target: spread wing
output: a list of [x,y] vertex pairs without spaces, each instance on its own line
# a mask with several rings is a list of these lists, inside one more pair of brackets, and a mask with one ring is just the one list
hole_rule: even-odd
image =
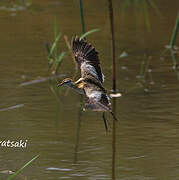
[[104,75],[103,75],[101,70],[100,63],[98,56],[98,53],[93,46],[86,41],[87,40],[81,39],[77,36],[76,37],[72,39],[72,50],[76,61],[79,66],[79,67],[81,71],[81,77],[84,78],[90,77],[94,78],[102,83],[103,83],[104,79]]

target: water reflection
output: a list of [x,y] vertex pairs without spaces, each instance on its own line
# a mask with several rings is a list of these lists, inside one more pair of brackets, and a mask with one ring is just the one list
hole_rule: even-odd
[[[116,159],[116,122],[113,118],[113,127],[112,132],[113,130],[112,135],[112,179],[115,180],[116,178],[116,173],[115,175],[116,171],[116,161],[115,163]],[[116,98],[113,98],[113,102],[112,100],[113,105],[112,110],[113,108],[113,112],[116,116]]]
[[79,95],[80,97],[79,96],[80,106],[78,112],[77,122],[76,135],[75,145],[74,156],[74,163],[77,163],[78,161],[78,154],[80,142],[80,137],[81,127],[82,113],[82,106],[81,108],[82,104],[83,97]]

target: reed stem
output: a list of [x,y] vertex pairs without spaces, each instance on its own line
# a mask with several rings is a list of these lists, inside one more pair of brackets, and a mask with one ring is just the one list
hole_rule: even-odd
[[114,28],[114,24],[113,11],[112,0],[108,0],[109,15],[110,19],[111,36],[112,38],[112,57],[113,67],[112,65],[113,71],[113,87],[112,89],[115,93],[116,91],[116,68],[115,53],[115,41]]
[[82,0],[79,0],[80,8],[80,14],[81,20],[82,30],[82,34],[86,33],[85,32],[85,24],[84,19],[83,8],[83,4]]
[[170,46],[170,47],[172,50],[175,44],[178,31],[179,27],[179,11],[178,13],[175,25],[175,27],[174,27],[172,35],[169,46]]
[[7,180],[15,179],[13,178],[16,177],[23,169],[29,165],[36,159],[40,156],[38,155],[36,156],[25,164],[25,165],[18,170],[10,176]]
[[[115,52],[115,41],[114,30],[114,26],[113,9],[112,0],[108,0],[108,7],[109,11],[110,25],[112,41],[112,64],[113,72],[112,70],[113,85],[112,89],[115,94],[116,92],[116,69]],[[115,159],[116,153],[116,128],[115,121],[113,118],[113,127],[112,144],[112,179],[115,180],[115,169],[116,163],[115,161],[116,157]],[[113,105],[112,109],[115,116],[116,113],[116,100],[117,99],[113,98]]]

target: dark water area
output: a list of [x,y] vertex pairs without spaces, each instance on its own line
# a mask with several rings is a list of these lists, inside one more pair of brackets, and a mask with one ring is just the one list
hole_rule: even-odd
[[[35,156],[39,154],[41,155],[20,173],[16,179],[40,180],[75,179],[97,179],[144,180],[179,180],[179,72],[173,67],[177,62],[179,50],[176,49],[175,58],[172,58],[170,51],[165,48],[169,43],[179,8],[179,1],[158,0],[152,1],[156,6],[131,4],[127,6],[125,1],[114,1],[114,6],[117,72],[117,89],[123,96],[116,99],[116,115],[120,121],[115,123],[115,135],[116,145],[114,150],[113,120],[111,116],[107,114],[110,124],[110,131],[106,134],[101,113],[93,112],[81,112],[81,96],[71,90],[67,93],[66,88],[57,89],[55,79],[49,79],[47,53],[45,47],[47,41],[53,42],[54,22],[54,16],[56,15],[59,30],[71,40],[72,35],[81,35],[81,27],[79,7],[78,1],[40,0],[36,1],[32,0],[18,6],[14,6],[15,1],[0,1],[0,83],[0,93],[1,97],[0,110],[0,141],[23,141],[28,143],[26,148],[0,146],[0,179],[7,179],[8,175],[2,172],[6,170],[16,171]],[[112,78],[111,41],[108,7],[107,1],[91,1],[83,1],[86,29],[100,28],[100,31],[89,35],[88,40],[98,49],[105,80],[104,87],[110,91],[112,85]],[[59,70],[59,82],[65,77],[71,77],[75,71],[74,65],[70,55],[66,55]],[[59,51],[68,51],[62,36],[59,46]],[[39,83],[21,84],[33,80],[43,81]],[[179,42],[179,37],[176,38],[176,47]],[[121,54],[128,55],[120,59]],[[40,78],[46,77],[44,81]]]

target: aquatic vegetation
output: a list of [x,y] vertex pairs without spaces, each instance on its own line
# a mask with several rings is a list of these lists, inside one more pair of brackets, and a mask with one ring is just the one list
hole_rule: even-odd
[[80,39],[84,39],[85,38],[89,35],[95,32],[97,32],[101,30],[97,28],[95,29],[93,29],[88,31],[84,33],[80,36]]
[[55,16],[54,21],[54,41],[51,47],[49,43],[46,44],[46,48],[48,53],[48,63],[49,67],[48,70],[53,74],[57,74],[58,72],[58,70],[66,53],[65,51],[59,52],[58,49],[58,44],[61,37],[62,33],[58,33],[57,25],[57,21]]
[[82,32],[84,35],[85,31],[85,26],[84,17],[83,8],[83,4],[82,0],[79,0],[80,10],[81,24],[82,28]]
[[[46,47],[48,54],[48,70],[53,74],[58,74],[58,71],[63,59],[64,59],[65,55],[66,55],[67,51],[63,51],[59,52],[59,41],[62,35],[62,32],[58,33],[57,22],[56,16],[54,19],[54,41],[52,45],[50,46],[49,42],[47,42]],[[87,32],[82,34],[80,38],[84,38],[90,34],[96,32],[100,30],[98,29],[92,29]],[[71,46],[68,40],[68,37],[66,36],[64,36],[65,42],[67,46],[69,51],[67,52],[71,52]],[[84,22],[82,26],[84,30]]]
[[175,46],[176,41],[179,28],[179,11],[176,19],[176,21],[175,26],[174,26],[172,35],[170,41],[169,45],[164,46],[167,48],[161,53],[161,57],[165,55],[168,51],[169,52],[173,63],[173,65],[172,69],[176,72],[177,78],[179,81],[179,73],[178,62],[178,58],[177,60],[176,55],[178,48],[179,47]]
[[36,159],[41,155],[38,155],[36,156],[29,161],[22,167],[10,176],[7,180],[10,180],[17,176],[22,170],[28,166]]
[[80,10],[80,14],[81,22],[82,36],[81,34],[80,39],[82,39],[89,35],[90,34],[98,31],[101,29],[94,28],[96,29],[92,29],[86,32],[85,29],[84,13],[83,8],[83,1],[81,0],[79,0]]
[[177,16],[175,25],[173,31],[170,42],[169,46],[172,50],[173,49],[175,44],[178,32],[179,28],[179,11]]

